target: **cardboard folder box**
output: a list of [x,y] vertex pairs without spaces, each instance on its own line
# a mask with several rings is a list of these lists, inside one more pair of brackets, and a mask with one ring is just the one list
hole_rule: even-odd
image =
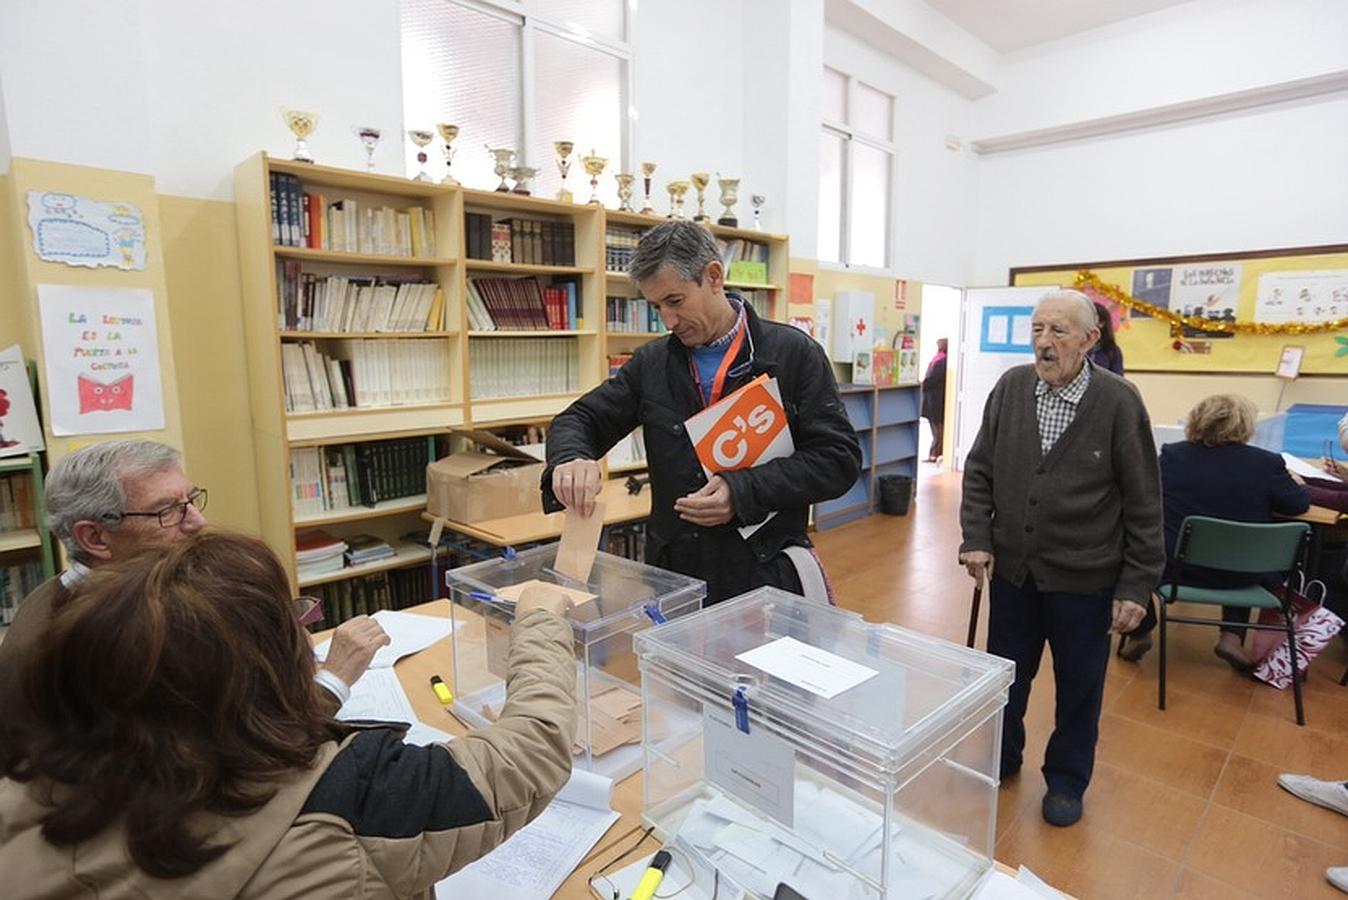
[[427,465],[427,508],[432,515],[454,521],[467,523],[542,510],[539,482],[545,465],[534,457],[492,434],[483,431],[463,429],[453,432],[470,440],[482,449],[454,453]]

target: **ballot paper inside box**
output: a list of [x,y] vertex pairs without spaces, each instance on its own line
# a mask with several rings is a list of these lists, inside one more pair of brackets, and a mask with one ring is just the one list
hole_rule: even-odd
[[572,604],[565,616],[573,631],[577,673],[577,702],[579,714],[575,765],[618,780],[641,767],[641,703],[639,673],[632,647],[633,635],[656,627],[656,621],[672,621],[701,608],[706,593],[705,582],[603,552],[597,553],[587,581],[580,583],[556,571],[558,544],[554,543],[518,553],[512,558],[496,558],[449,571],[446,575],[454,624],[454,713],[470,724],[485,725],[498,717],[505,698],[510,625],[514,617],[514,602],[525,588],[539,583],[564,593]]
[[667,844],[676,839],[704,855],[727,880],[752,893],[770,898],[781,881],[807,896],[862,900],[970,897],[992,870],[1002,715],[1014,667],[1006,660],[887,624],[868,624],[858,615],[764,587],[635,636],[644,705],[644,818]]

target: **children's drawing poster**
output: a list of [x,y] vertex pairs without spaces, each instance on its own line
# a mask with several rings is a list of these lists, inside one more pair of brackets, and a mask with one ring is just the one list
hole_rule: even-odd
[[52,434],[71,435],[160,430],[164,428],[163,400],[153,296],[149,289],[110,288],[39,284],[38,289]]
[[44,442],[32,394],[28,373],[20,347],[16,344],[0,352],[0,457],[38,452],[44,449]]
[[110,266],[126,270],[144,270],[146,261],[146,238],[144,220],[139,208],[127,202],[94,200],[86,197],[56,192],[28,191],[28,220],[32,233],[35,254],[42,260],[86,267]]

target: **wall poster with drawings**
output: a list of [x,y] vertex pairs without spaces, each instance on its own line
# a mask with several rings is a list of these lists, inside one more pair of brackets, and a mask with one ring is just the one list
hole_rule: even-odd
[[34,251],[41,260],[75,266],[90,267],[108,266],[126,270],[144,270],[146,262],[146,236],[144,219],[140,209],[131,203],[117,201],[105,202],[71,194],[47,191],[28,191],[28,221],[32,232]]
[[165,424],[153,293],[147,289],[110,288],[39,284],[38,291],[47,388],[52,432],[56,436],[162,430]]

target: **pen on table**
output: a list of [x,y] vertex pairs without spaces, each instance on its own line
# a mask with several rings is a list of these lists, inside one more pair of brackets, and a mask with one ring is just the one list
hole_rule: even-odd
[[631,894],[631,900],[651,900],[660,884],[671,861],[671,854],[667,851],[662,849],[655,854],[638,884]]
[[453,703],[454,695],[439,675],[433,675],[430,679],[431,686],[441,704],[445,706],[449,706]]

